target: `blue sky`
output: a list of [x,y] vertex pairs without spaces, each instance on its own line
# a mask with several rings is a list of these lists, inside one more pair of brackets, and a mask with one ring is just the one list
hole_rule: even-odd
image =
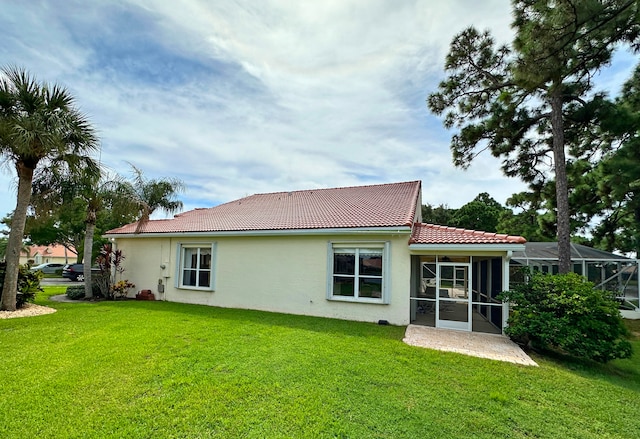
[[[181,197],[187,209],[207,207],[255,193],[418,180],[423,181],[423,202],[459,207],[485,191],[501,203],[526,187],[517,180],[503,177],[496,160],[483,153],[466,172],[452,167],[449,147],[450,133],[444,130],[440,120],[428,112],[425,100],[443,78],[443,62],[453,35],[469,25],[490,29],[498,41],[510,40],[510,2],[505,0],[435,2],[430,0],[326,0],[314,2],[275,1],[137,0],[74,1],[68,0],[32,1],[0,0],[0,64],[24,66],[40,79],[65,85],[76,97],[80,107],[90,118],[100,133],[102,164],[128,177],[130,161],[152,178],[173,177],[184,180],[188,189]],[[599,78],[600,88],[616,93],[638,59],[623,52]],[[0,216],[15,208],[15,171],[5,167],[0,175]]]

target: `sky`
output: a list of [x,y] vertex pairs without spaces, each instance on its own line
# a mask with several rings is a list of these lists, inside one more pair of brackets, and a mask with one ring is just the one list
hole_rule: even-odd
[[[185,210],[218,205],[250,194],[422,180],[423,203],[458,208],[484,191],[503,204],[511,194],[527,189],[519,180],[503,177],[497,159],[482,153],[466,171],[453,167],[449,146],[452,133],[443,128],[441,119],[427,111],[426,99],[444,78],[443,63],[453,36],[469,26],[490,30],[498,42],[508,42],[512,36],[509,0],[447,0],[324,0],[320,1],[268,0],[103,0],[0,0],[0,66],[15,65],[25,68],[39,79],[67,86],[97,130],[101,140],[100,163],[128,178],[132,176],[128,162],[141,169],[148,178],[180,178],[187,188],[180,196]],[[638,59],[624,52],[597,79],[600,88],[616,94]],[[0,216],[15,209],[16,177],[13,168],[5,165],[0,173]]]

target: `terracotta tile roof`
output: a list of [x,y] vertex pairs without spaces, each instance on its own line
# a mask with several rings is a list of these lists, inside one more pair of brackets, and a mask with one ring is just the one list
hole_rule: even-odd
[[[420,202],[420,181],[376,185],[258,194],[250,196],[211,208],[197,209],[180,214],[171,219],[149,221],[144,227],[141,233],[161,233],[284,230],[412,226],[417,208]],[[108,235],[133,233],[136,227],[136,223],[106,232]]]
[[421,223],[423,224],[415,224],[413,230],[410,244],[521,244],[526,242],[526,239],[520,236],[515,236],[450,227],[438,225]]

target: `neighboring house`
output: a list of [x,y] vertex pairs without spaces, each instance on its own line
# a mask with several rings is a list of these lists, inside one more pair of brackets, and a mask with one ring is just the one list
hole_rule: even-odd
[[398,325],[413,323],[471,331],[502,332],[509,308],[495,297],[509,285],[509,260],[513,251],[523,251],[525,238],[452,228],[421,223],[421,182],[413,182],[262,194],[254,195],[211,208],[197,209],[177,215],[173,219],[149,221],[137,235],[135,223],[105,233],[125,256],[123,277],[133,282],[139,290],[150,289],[162,300],[215,306],[261,310],[371,322],[385,321]]
[[24,264],[28,262],[33,266],[45,263],[59,263],[66,264],[75,262],[77,258],[77,252],[73,249],[69,249],[64,246],[55,244],[48,246],[38,246],[34,245],[28,247],[28,254],[24,252],[20,254],[20,264]]

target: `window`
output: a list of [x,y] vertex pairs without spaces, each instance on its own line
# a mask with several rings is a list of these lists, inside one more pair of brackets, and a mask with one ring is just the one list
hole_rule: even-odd
[[373,303],[387,303],[386,298],[385,274],[387,261],[386,252],[387,244],[379,244],[379,246],[363,247],[344,246],[337,244],[332,244],[330,250],[330,268],[331,277],[328,298],[333,300],[358,301]]
[[178,279],[178,287],[183,288],[209,290],[213,290],[213,265],[214,245],[180,244],[179,249],[180,260]]

